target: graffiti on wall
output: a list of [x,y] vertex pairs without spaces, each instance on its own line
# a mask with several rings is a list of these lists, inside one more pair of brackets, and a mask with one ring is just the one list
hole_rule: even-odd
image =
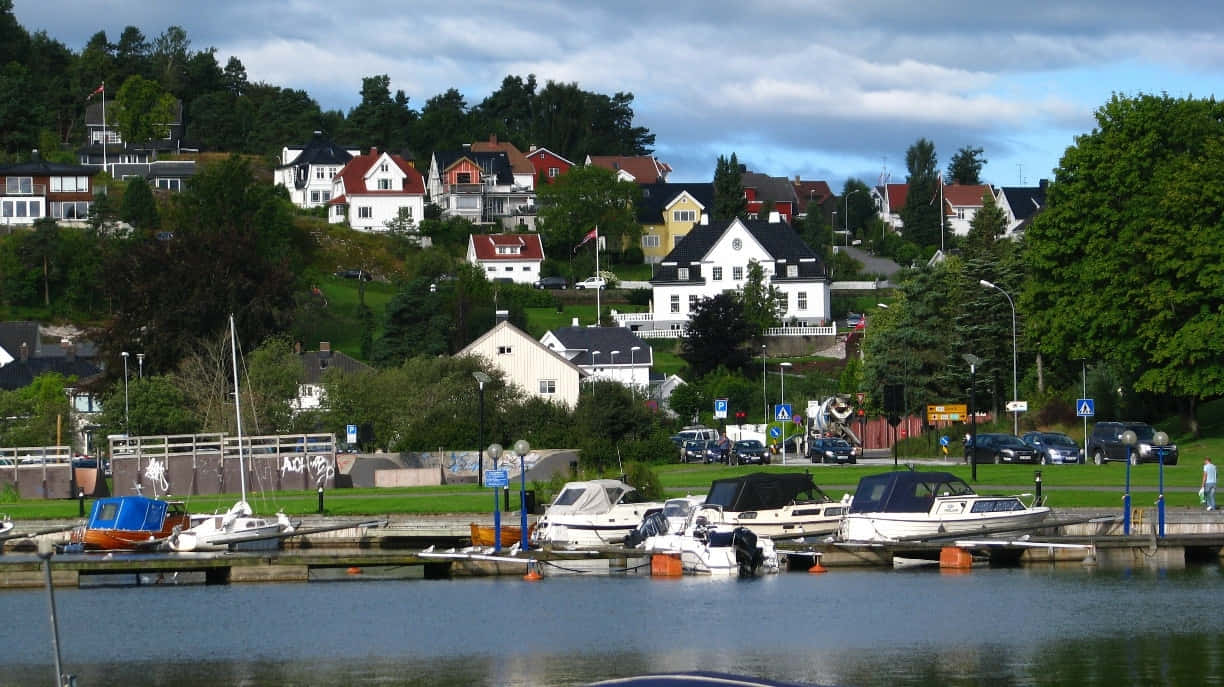
[[307,456],[283,456],[280,468],[281,478],[287,473],[301,474],[306,471],[311,479],[317,484],[324,484],[335,476],[335,468],[325,455]]
[[165,464],[159,460],[155,459],[151,459],[145,468],[143,473],[143,477],[152,484],[156,492],[164,493],[169,491],[169,484],[167,478]]

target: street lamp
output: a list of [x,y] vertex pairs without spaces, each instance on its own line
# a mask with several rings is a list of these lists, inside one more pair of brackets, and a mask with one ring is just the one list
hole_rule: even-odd
[[977,356],[970,353],[966,353],[961,356],[970,366],[971,378],[969,412],[971,417],[971,430],[969,446],[966,447],[966,460],[971,463],[972,478],[976,483],[977,479],[976,465],[977,465],[975,448],[976,442],[976,408],[975,397],[976,381],[975,377],[976,367],[982,364],[983,360]]
[[1126,466],[1125,489],[1123,499],[1123,523],[1124,535],[1129,535],[1131,530],[1131,495],[1130,491],[1131,479],[1131,467],[1133,452],[1138,439],[1137,434],[1131,430],[1127,430],[1122,433],[1121,438],[1122,443],[1126,446]]
[[610,367],[612,367],[612,373],[615,378],[615,356],[621,352],[620,350],[614,350],[609,353],[610,361]]
[[[500,511],[498,495],[498,488],[494,487],[493,492],[494,538],[494,553],[500,551],[501,541],[501,532]],[[493,443],[488,447],[488,451],[495,469],[496,469],[497,460],[503,452],[503,447],[497,443]]]
[[630,355],[631,359],[630,366],[630,375],[631,385],[635,385],[636,379],[634,360],[634,354],[642,348],[639,346],[633,346],[630,350]]
[[521,515],[520,548],[525,551],[530,548],[529,539],[526,491],[526,478],[525,457],[530,451],[530,444],[525,440],[521,439],[515,442],[513,449],[520,461],[520,509]]
[[143,362],[145,355],[144,353],[137,353],[138,365],[138,379],[143,379]]
[[[781,403],[785,406],[785,374],[788,368],[792,366],[792,362],[784,361],[779,364],[780,369],[781,391]],[[783,421],[782,432],[782,465],[786,464],[786,438],[787,423]]]
[[121,355],[123,359],[124,367],[125,410],[125,427],[124,425],[125,434],[130,434],[129,413],[128,371],[128,364],[129,352],[122,350]]
[[483,441],[484,419],[484,385],[492,379],[487,374],[481,371],[474,371],[473,376],[478,383],[479,393],[479,427],[478,444],[480,447],[480,455],[478,463],[478,478],[483,484],[483,452],[484,448]]
[[849,235],[849,221],[848,200],[850,196],[863,190],[861,189],[855,189],[844,195],[845,214],[843,219],[844,227],[846,234],[846,244],[848,247]]
[[1016,408],[1018,399],[1017,368],[1017,349],[1016,326],[1016,316],[1014,303],[1010,295],[1005,290],[993,283],[984,279],[979,281],[979,284],[985,287],[997,289],[1004,294],[1008,301],[1011,308],[1012,316],[1013,350],[1013,398],[1014,434],[1018,435],[1018,416],[1019,412]]
[[833,240],[833,245],[834,253],[836,253],[836,241],[835,239],[837,230],[836,229],[836,220],[838,213],[835,209],[832,212],[832,231],[834,235]]
[[594,389],[594,385],[597,371],[596,364],[596,357],[602,352],[598,350],[592,350],[590,354],[591,355],[592,363],[591,370],[592,368],[592,392]]
[[762,363],[762,379],[763,401],[764,408],[763,421],[764,425],[768,425],[769,418],[766,384],[766,345],[761,345]]

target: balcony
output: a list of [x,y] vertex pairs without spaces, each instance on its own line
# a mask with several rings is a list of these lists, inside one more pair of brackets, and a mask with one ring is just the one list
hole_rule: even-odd
[[460,195],[466,195],[481,194],[484,189],[483,184],[443,184],[443,194]]

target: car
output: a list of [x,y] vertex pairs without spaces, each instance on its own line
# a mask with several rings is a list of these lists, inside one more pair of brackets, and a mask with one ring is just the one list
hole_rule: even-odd
[[759,465],[769,464],[770,460],[768,448],[759,440],[755,439],[742,439],[733,443],[731,451],[732,458],[738,464],[761,464]]
[[568,286],[568,282],[566,278],[561,276],[549,276],[547,277],[542,277],[533,283],[534,288],[539,289],[554,289],[565,290]]
[[717,430],[699,425],[685,426],[681,431],[669,438],[678,446],[682,446],[686,440],[701,440],[714,441],[718,439],[719,435]]
[[1123,440],[1123,434],[1128,430],[1134,432],[1137,440],[1129,452],[1129,458],[1132,465],[1146,462],[1159,462],[1162,458],[1165,465],[1176,465],[1178,460],[1178,447],[1173,443],[1155,444],[1156,430],[1151,425],[1141,422],[1103,421],[1095,424],[1088,440],[1088,454],[1096,465],[1100,465],[1112,461],[1126,461],[1128,457],[1127,447]]
[[997,433],[979,433],[970,451],[975,463],[1018,463],[1023,462],[1034,463],[1039,461],[1038,451],[1024,442],[1016,435]]
[[1039,452],[1039,460],[1041,464],[1081,464],[1086,461],[1082,449],[1073,438],[1063,433],[1053,432],[1030,431],[1021,436],[1022,441],[1031,446]]
[[334,274],[334,276],[347,279],[357,279],[368,282],[372,280],[372,275],[367,271],[361,269],[351,268],[347,269],[337,270]]
[[718,440],[708,442],[706,448],[705,463],[727,463],[731,450],[731,442],[724,437]]
[[606,288],[607,284],[606,280],[602,277],[596,276],[592,276],[574,284],[574,289],[597,289],[602,290]]
[[821,437],[812,440],[809,446],[808,458],[814,463],[856,464],[854,447],[844,439],[836,437]]
[[704,439],[691,439],[683,442],[680,452],[680,462],[687,463],[694,462],[699,463],[706,462],[707,451],[715,442]]
[[855,329],[859,328],[863,325],[864,319],[863,315],[860,313],[849,312],[846,316],[845,323],[847,329]]

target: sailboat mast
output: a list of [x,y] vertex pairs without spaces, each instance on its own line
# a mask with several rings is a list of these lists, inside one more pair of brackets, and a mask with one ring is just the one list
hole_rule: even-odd
[[241,500],[246,502],[245,465],[243,455],[243,439],[240,402],[240,392],[236,348],[236,330],[232,313],[230,317],[231,337],[231,347],[233,370],[235,406],[237,425],[237,431],[240,472]]

